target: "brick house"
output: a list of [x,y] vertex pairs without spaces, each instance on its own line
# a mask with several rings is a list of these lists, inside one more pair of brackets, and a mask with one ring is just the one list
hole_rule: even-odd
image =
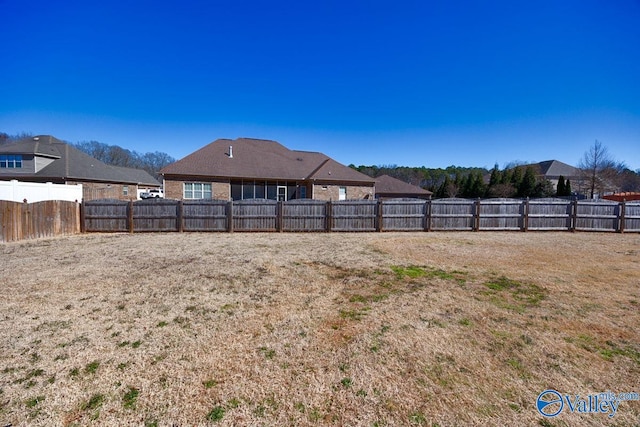
[[70,145],[49,135],[41,135],[23,139],[11,144],[0,145],[0,180],[17,180],[27,182],[35,182],[73,185],[83,184],[83,201],[107,198],[125,200],[137,200],[138,187],[151,188],[159,188],[161,184],[145,170],[120,167],[105,164]]
[[176,162],[163,168],[159,173],[163,176],[165,197],[177,199],[215,199],[224,200],[261,199],[283,200],[300,199],[336,200],[373,198],[375,193],[375,180],[338,162],[319,152],[314,152],[291,150],[275,141],[246,138],[232,139],[218,139]]

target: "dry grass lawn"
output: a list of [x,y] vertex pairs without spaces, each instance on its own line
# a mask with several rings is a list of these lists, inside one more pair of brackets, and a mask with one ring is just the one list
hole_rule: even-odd
[[91,234],[0,245],[0,425],[137,425],[144,426],[229,425],[442,426],[465,425],[639,425],[640,401],[621,402],[616,415],[564,413],[554,419],[544,419],[535,409],[536,398],[545,388],[580,395],[607,391],[640,393],[640,238],[639,234],[445,232],[440,233],[272,234]]

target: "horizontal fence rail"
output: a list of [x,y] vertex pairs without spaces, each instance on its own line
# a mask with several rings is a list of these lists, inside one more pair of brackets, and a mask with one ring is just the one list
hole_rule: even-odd
[[640,202],[582,201],[559,199],[494,199],[476,200],[451,198],[432,200],[406,199],[373,200],[322,201],[308,199],[279,202],[273,200],[257,199],[237,201],[152,199],[140,201],[99,200],[84,202],[82,212],[82,230],[89,232],[207,231],[230,232],[251,232],[256,231],[279,232],[355,232],[378,231],[544,231],[585,231],[640,232]]
[[42,201],[34,203],[22,203],[0,200],[0,242],[10,242],[31,239],[76,234],[81,232],[81,221],[80,204],[76,202],[59,200],[51,201]]

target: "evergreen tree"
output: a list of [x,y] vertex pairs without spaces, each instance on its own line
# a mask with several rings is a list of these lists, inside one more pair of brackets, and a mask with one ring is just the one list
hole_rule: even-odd
[[565,190],[565,179],[563,175],[560,175],[558,181],[556,192],[556,195],[559,196],[564,196]]
[[536,186],[536,179],[534,170],[529,166],[526,170],[518,187],[518,197],[529,197],[533,196]]
[[438,188],[434,196],[437,198],[442,198],[449,197],[448,193],[448,189],[451,184],[451,180],[448,175],[446,175],[444,180]]
[[517,168],[514,168],[512,173],[511,176],[511,183],[515,189],[516,188],[519,191],[521,183],[522,183],[523,175],[522,169],[519,167],[515,167]]
[[566,180],[566,181],[564,194],[562,195],[566,196],[570,196],[572,195],[571,184],[569,179]]
[[501,183],[502,175],[498,167],[498,164],[495,164],[493,169],[492,169],[489,183],[489,187],[492,187]]

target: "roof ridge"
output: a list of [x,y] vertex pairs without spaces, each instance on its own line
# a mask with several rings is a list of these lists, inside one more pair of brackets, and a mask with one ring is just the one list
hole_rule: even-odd
[[324,165],[328,163],[331,159],[332,158],[328,157],[326,159],[321,162],[319,166],[318,166],[314,169],[312,171],[305,179],[309,179],[317,173]]

